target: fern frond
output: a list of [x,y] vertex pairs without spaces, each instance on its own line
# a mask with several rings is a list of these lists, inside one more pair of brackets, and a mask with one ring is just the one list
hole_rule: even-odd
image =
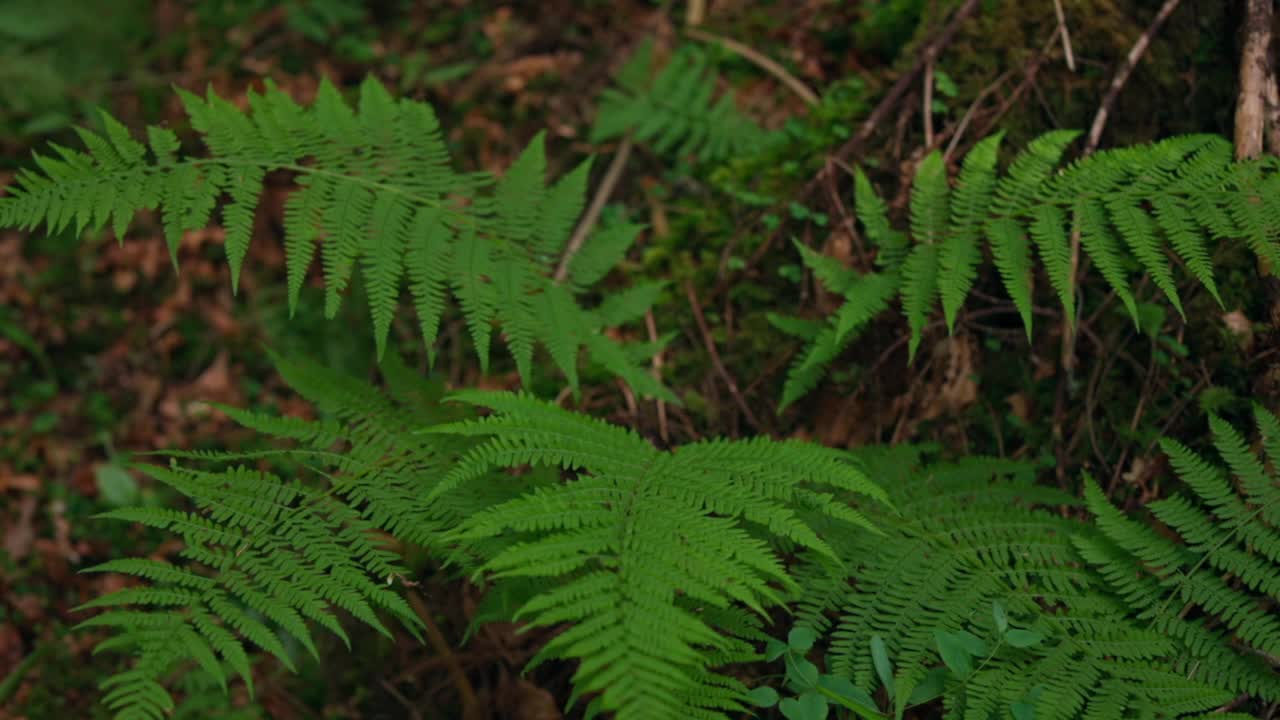
[[[318,246],[325,283],[325,314],[334,318],[358,269],[364,282],[378,357],[383,357],[406,274],[422,333],[432,360],[442,311],[450,291],[459,302],[482,367],[487,370],[493,325],[501,326],[523,380],[529,381],[535,348],[550,332],[541,322],[539,297],[553,285],[552,269],[582,206],[589,161],[548,187],[544,138],[538,135],[489,193],[487,176],[454,172],[441,129],[433,110],[424,103],[395,99],[371,77],[360,86],[358,102],[353,109],[331,83],[322,82],[313,105],[304,108],[270,84],[263,94],[250,93],[245,111],[210,91],[205,98],[180,91],[181,101],[208,154],[182,156],[177,135],[160,127],[147,128],[148,146],[134,140],[119,122],[105,117],[106,136],[80,130],[85,152],[54,146],[51,154],[34,157],[35,169],[23,170],[0,202],[0,226],[83,231],[112,226],[121,242],[129,223],[141,210],[157,208],[174,267],[183,232],[205,228],[221,198],[228,198],[222,213],[233,290],[238,287],[266,174],[279,170],[294,174],[298,187],[285,202],[284,235],[290,314],[296,311],[299,295]],[[605,239],[592,242],[574,270],[574,292],[584,291],[618,261],[636,233],[621,228]],[[566,334],[559,334],[558,365],[575,364],[570,383],[576,391],[576,362],[583,347],[613,342],[601,335],[600,317],[577,311],[575,345],[565,350]],[[631,378],[648,378],[640,392],[676,400],[624,352],[599,351],[587,356],[609,358],[608,368]]]
[[602,94],[597,118],[591,134],[591,142],[601,142],[620,137],[630,132],[638,140],[651,143],[658,152],[691,155],[704,162],[719,160],[734,155],[750,152],[764,141],[767,134],[737,109],[731,92],[725,92],[714,103],[716,76],[709,70],[705,51],[695,46],[681,46],[655,75],[652,70],[652,44],[646,40],[627,62],[618,76],[618,87],[608,89]]
[[560,468],[576,473],[570,482],[546,486],[471,515],[448,537],[462,545],[514,535],[515,542],[483,564],[480,570],[495,577],[543,577],[556,582],[529,600],[518,614],[533,625],[571,624],[535,658],[561,657],[581,660],[575,679],[577,693],[599,693],[599,709],[615,711],[620,719],[680,717],[691,712],[703,717],[742,710],[746,691],[736,680],[714,673],[707,659],[739,646],[737,623],[727,626],[699,608],[743,608],[762,613],[795,587],[771,544],[783,541],[830,555],[828,541],[816,534],[805,518],[811,515],[865,528],[866,518],[814,490],[824,487],[876,497],[885,496],[865,475],[834,452],[800,443],[714,441],[685,446],[672,453],[659,451],[633,432],[578,415],[524,395],[466,390],[453,396],[454,400],[493,409],[489,417],[431,428],[429,432],[483,438],[435,488],[436,497],[464,491],[477,479],[501,468],[528,465]]
[[[1081,563],[1111,552],[1109,541],[1086,525],[1047,508],[1079,502],[1059,491],[1034,485],[1034,465],[984,458],[922,466],[919,451],[912,448],[870,448],[857,451],[858,461],[884,484],[899,512],[889,515],[872,506],[869,516],[885,536],[857,530],[839,536],[836,560],[809,552],[793,574],[805,580],[797,614],[798,626],[830,634],[827,671],[872,694],[882,683],[870,645],[878,636],[888,658],[897,717],[916,702],[910,695],[928,678],[942,678],[941,698],[947,714],[978,720],[1023,715],[1055,719],[1141,716],[1184,717],[1213,710],[1244,692],[1269,701],[1277,681],[1264,673],[1265,663],[1234,653],[1222,637],[1195,621],[1163,625],[1141,611],[1163,590],[1157,581],[1147,591],[1112,594],[1109,581],[1134,578],[1134,567],[1116,565],[1099,577]],[[962,637],[971,656],[967,663],[942,649],[940,637]],[[1164,515],[1173,526],[1203,528],[1180,506],[1170,505]],[[1236,554],[1223,554],[1214,572],[1237,566],[1257,574],[1257,565]],[[1158,565],[1184,553],[1166,552],[1143,560]],[[1202,590],[1208,600],[1241,611],[1217,594]],[[833,610],[841,614],[831,630]]]
[[[909,212],[910,240],[892,229],[886,207],[861,169],[854,170],[855,213],[869,241],[878,248],[877,265],[898,272],[903,308],[911,332],[909,354],[913,357],[938,294],[950,332],[981,267],[981,237],[986,239],[995,269],[1031,338],[1033,289],[1041,266],[1069,323],[1075,320],[1079,278],[1074,277],[1072,237],[1078,232],[1080,247],[1137,323],[1138,308],[1128,276],[1134,268],[1146,273],[1178,313],[1184,313],[1174,268],[1175,256],[1191,278],[1221,303],[1208,241],[1242,241],[1262,260],[1280,259],[1280,202],[1270,189],[1280,189],[1280,163],[1272,159],[1234,162],[1229,142],[1211,135],[1187,135],[1147,145],[1103,151],[1058,167],[1063,154],[1079,133],[1056,130],[1032,141],[1000,175],[995,168],[1000,135],[982,140],[965,159],[955,192],[948,191],[940,155],[933,153],[921,162],[914,177]],[[824,371],[813,362],[793,366],[785,395],[790,400],[816,386]],[[819,357],[824,366],[844,349],[826,337]]]
[[[859,277],[851,270],[831,278],[835,287],[843,288],[844,302],[840,309],[808,344],[804,352],[790,368],[783,391],[779,409],[784,409],[814,388],[824,375],[830,362],[855,340],[870,321],[885,310],[898,290],[898,280],[895,272],[871,273]],[[823,256],[812,253],[806,255],[806,263],[815,262]]]
[[229,662],[252,688],[245,644],[249,643],[269,652],[292,670],[296,661],[280,637],[291,637],[316,658],[319,654],[307,625],[311,621],[347,639],[332,612],[342,608],[384,633],[388,633],[373,609],[387,610],[410,629],[421,623],[402,599],[379,581],[400,572],[397,562],[370,537],[371,525],[323,493],[239,466],[219,474],[143,465],[141,471],[190,498],[199,509],[199,516],[153,508],[111,513],[112,517],[140,522],[181,535],[188,566],[143,560],[118,559],[89,569],[94,572],[124,572],[150,581],[151,585],[126,588],[83,604],[79,609],[133,607],[148,611],[112,609],[87,621],[80,627],[113,626],[120,632],[105,647],[130,653],[138,657],[133,669],[107,681],[118,688],[103,700],[123,717],[164,701],[173,707],[161,682],[187,660],[220,678],[221,661]]
[[[1161,443],[1175,470],[1194,495],[1160,499],[1147,507],[1174,534],[1170,537],[1124,515],[1112,505],[1091,480],[1086,486],[1086,499],[1104,538],[1094,540],[1076,539],[1082,554],[1101,571],[1111,585],[1136,609],[1138,617],[1184,645],[1186,656],[1182,662],[1189,675],[1234,693],[1246,693],[1271,701],[1280,698],[1280,683],[1275,668],[1280,659],[1280,624],[1272,610],[1280,594],[1280,534],[1275,507],[1280,496],[1275,475],[1248,449],[1239,433],[1218,418],[1211,418],[1215,446],[1240,484],[1237,492],[1226,474],[1177,442],[1167,440]],[[1256,417],[1265,434],[1274,428],[1274,418],[1259,408]]]

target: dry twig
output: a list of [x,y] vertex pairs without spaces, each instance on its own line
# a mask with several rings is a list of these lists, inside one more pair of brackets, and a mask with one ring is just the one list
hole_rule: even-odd
[[932,147],[934,139],[933,117],[932,117],[934,74],[934,65],[932,57],[926,65],[924,71],[922,101],[923,124],[926,147]]
[[598,221],[602,210],[620,178],[633,146],[633,141],[629,133],[622,140],[588,208],[570,238],[553,277],[556,282],[563,282],[567,276],[572,259],[585,243],[588,236]]
[[451,646],[440,630],[420,593],[410,590],[407,594],[407,598],[416,615],[423,621],[429,643],[444,660],[453,684],[459,696],[463,720],[475,720],[481,717],[482,710],[477,695],[464,670],[453,653]]
[[743,57],[775,77],[809,105],[816,105],[819,99],[816,93],[777,62],[752,48],[738,41],[692,27],[686,30],[687,36],[706,42],[715,42]]
[[764,430],[746,402],[735,379],[728,371],[720,357],[710,330],[702,311],[700,302],[692,283],[687,281],[685,285],[686,294],[692,309],[705,346],[717,372],[725,383],[732,397],[745,418],[758,432]]
[[[670,444],[669,428],[666,403],[662,398],[656,398],[656,403],[659,427],[659,435],[664,444]],[[650,342],[656,343],[658,339],[655,320],[651,309],[646,311],[645,318],[647,332]],[[652,359],[652,374],[655,379],[660,382],[664,360],[662,351],[658,351]]]
[[926,66],[934,62],[944,48],[953,41],[961,25],[978,11],[981,5],[980,0],[968,0],[956,11],[949,22],[919,55],[912,67],[897,80],[851,138],[834,153],[835,158],[847,162],[852,155],[856,154],[893,109],[915,80],[924,70]]
[[1076,70],[1074,55],[1064,11],[1060,0],[1054,0],[1054,6],[1066,61],[1069,70],[1073,72]]
[[1147,28],[1131,48],[1127,56],[1116,73],[1102,101],[1089,131],[1084,154],[1090,154],[1099,146],[1101,135],[1106,125],[1112,108],[1119,94],[1127,82],[1130,75],[1146,51],[1154,35],[1179,4],[1181,0],[1166,0]]
[[[1070,275],[1072,292],[1076,297],[1077,318],[1064,318],[1063,324],[1060,363],[1064,371],[1057,388],[1053,418],[1053,433],[1058,450],[1057,471],[1060,483],[1065,483],[1065,458],[1063,440],[1063,428],[1070,386],[1073,382],[1075,355],[1078,333],[1076,329],[1082,304],[1078,289],[1081,266],[1080,249],[1082,232],[1075,226],[1071,235]],[[1179,5],[1180,0],[1166,0],[1144,32],[1139,37],[1116,72],[1093,120],[1082,156],[1088,156],[1097,149],[1114,104],[1134,69],[1145,53],[1156,32]]]

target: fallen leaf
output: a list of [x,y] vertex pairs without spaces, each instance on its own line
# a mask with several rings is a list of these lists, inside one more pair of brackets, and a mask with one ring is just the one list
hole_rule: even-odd
[[1223,314],[1221,318],[1227,328],[1237,339],[1242,349],[1247,350],[1252,345],[1253,339],[1253,332],[1252,325],[1246,316],[1239,309],[1231,312]]
[[31,494],[23,497],[19,505],[19,517],[6,528],[3,542],[5,552],[15,561],[20,561],[30,553],[35,537],[33,521],[38,499]]
[[38,476],[31,474],[17,474],[11,473],[6,467],[0,467],[0,493],[9,490],[15,490],[27,492],[34,492],[40,488],[40,480]]
[[1018,392],[1006,396],[1005,401],[1010,406],[1010,410],[1012,414],[1024,423],[1029,423],[1030,419],[1030,401],[1026,393]]

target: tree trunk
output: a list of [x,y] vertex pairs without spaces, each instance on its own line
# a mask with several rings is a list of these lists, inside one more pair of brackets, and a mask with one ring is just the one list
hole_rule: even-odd
[[1273,14],[1273,0],[1247,0],[1247,11],[1244,30],[1244,39],[1239,74],[1239,94],[1236,108],[1234,141],[1237,159],[1254,159],[1262,153],[1268,112],[1267,101],[1274,80],[1272,76],[1270,58],[1271,33]]

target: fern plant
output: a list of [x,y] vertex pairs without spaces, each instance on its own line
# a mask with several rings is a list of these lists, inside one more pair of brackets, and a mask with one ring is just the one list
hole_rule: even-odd
[[[492,326],[499,322],[522,380],[529,381],[535,344],[543,344],[576,392],[578,355],[584,347],[592,360],[647,395],[675,399],[603,332],[605,317],[580,306],[573,295],[601,278],[599,255],[624,250],[640,228],[628,225],[608,237],[596,237],[570,265],[574,285],[556,284],[550,276],[582,206],[589,160],[548,188],[543,138],[539,134],[496,185],[486,175],[453,171],[436,115],[426,103],[394,99],[372,76],[361,85],[358,107],[350,108],[333,85],[322,81],[314,105],[305,108],[274,87],[249,95],[247,112],[210,91],[205,99],[178,91],[191,122],[209,151],[208,157],[178,154],[181,144],[175,132],[157,125],[147,128],[147,144],[138,143],[120,123],[103,113],[104,135],[80,129],[87,153],[53,145],[53,155],[35,156],[38,171],[23,170],[0,202],[0,226],[33,229],[42,223],[55,232],[72,226],[77,233],[110,225],[122,243],[130,223],[143,210],[158,209],[172,259],[184,232],[205,227],[223,196],[229,199],[222,211],[226,254],[235,290],[251,239],[256,209],[266,175],[276,170],[294,173],[299,187],[286,202],[284,237],[291,314],[318,247],[326,285],[325,312],[333,318],[357,267],[365,280],[377,351],[381,358],[406,276],[422,334],[432,355],[447,297],[451,293],[461,307],[483,371],[488,371]],[[615,316],[635,318],[646,307],[613,308]],[[626,296],[634,305],[654,295],[634,292]]]
[[711,71],[705,49],[687,45],[679,47],[658,71],[654,72],[653,43],[646,39],[620,69],[616,77],[617,87],[607,89],[601,96],[597,118],[591,134],[592,142],[601,142],[631,134],[638,141],[649,143],[659,152],[693,156],[701,162],[711,162],[754,151],[768,135],[737,109],[732,92],[724,92],[716,99],[716,75]]
[[758,439],[742,442],[706,441],[663,453],[632,432],[577,415],[529,397],[471,391],[455,394],[460,401],[492,408],[497,415],[429,430],[487,438],[454,468],[434,493],[438,495],[496,468],[522,464],[547,465],[578,473],[572,482],[543,488],[469,517],[448,537],[465,545],[515,531],[521,540],[485,563],[480,570],[501,577],[553,578],[555,588],[532,597],[516,615],[535,625],[577,624],[550,642],[538,656],[581,659],[575,679],[579,691],[599,691],[598,709],[616,711],[618,718],[723,717],[718,711],[741,711],[747,692],[738,680],[709,671],[718,664],[755,657],[748,640],[758,637],[759,615],[782,600],[784,591],[797,589],[770,544],[782,541],[834,559],[830,543],[809,525],[813,516],[835,521],[840,529],[870,526],[864,516],[824,490],[853,492],[884,500],[883,492],[835,451],[804,443]]
[[[237,464],[222,471],[143,465],[137,469],[189,499],[195,512],[161,507],[122,508],[99,517],[138,523],[173,533],[183,539],[182,564],[139,558],[115,559],[87,571],[121,573],[149,581],[147,585],[127,588],[86,603],[80,609],[111,608],[81,623],[80,628],[114,628],[117,634],[99,644],[97,651],[112,650],[135,658],[132,667],[103,681],[104,703],[121,718],[158,718],[176,707],[165,684],[175,669],[192,665],[227,690],[226,664],[253,690],[249,644],[273,654],[287,669],[296,667],[298,647],[318,658],[311,628],[318,626],[349,642],[338,615],[346,613],[390,636],[378,613],[385,611],[413,632],[422,622],[390,585],[404,573],[397,556],[375,537],[375,530],[411,535],[441,513],[422,513],[412,499],[429,488],[398,487],[388,475],[397,470],[412,478],[430,477],[447,455],[445,437],[430,448],[420,441],[392,444],[431,415],[406,402],[422,403],[402,386],[398,403],[379,397],[362,384],[315,366],[278,360],[277,366],[284,379],[330,416],[314,423],[222,408],[242,424],[299,442],[298,450],[251,453],[173,453],[188,458]],[[272,473],[241,463],[288,458],[303,469],[312,468],[330,481],[326,485],[284,479],[292,473]],[[389,361],[389,376],[404,380],[408,373]]]
[[[931,153],[919,164],[911,189],[909,238],[904,252],[902,236],[891,228],[886,208],[861,170],[855,173],[855,212],[868,238],[881,249],[878,264],[893,276],[910,331],[909,354],[914,357],[930,315],[940,301],[949,332],[975,281],[986,249],[1030,336],[1034,271],[1041,266],[1070,323],[1077,317],[1078,290],[1073,263],[1073,233],[1078,233],[1080,247],[1138,324],[1138,307],[1129,281],[1133,272],[1145,273],[1180,314],[1184,311],[1175,284],[1175,264],[1221,303],[1210,258],[1213,242],[1243,240],[1258,257],[1273,266],[1280,261],[1280,202],[1276,202],[1280,162],[1272,156],[1244,162],[1233,161],[1231,143],[1217,136],[1194,135],[1171,138],[1157,143],[1099,152],[1058,169],[1062,155],[1078,133],[1057,130],[1037,138],[1018,154],[1004,174],[996,170],[1002,134],[985,138],[967,155],[953,189],[940,152]],[[813,387],[849,335],[840,333],[841,320],[835,319],[835,331],[816,335],[788,378],[784,405]],[[862,318],[880,313],[885,301],[882,292],[848,294],[847,274],[833,270],[816,276],[857,308],[841,308],[841,316]]]
[[[83,608],[128,606],[86,620],[81,627],[114,627],[121,631],[99,647],[133,654],[133,667],[104,681],[108,705],[122,717],[150,717],[174,707],[165,685],[175,667],[193,664],[225,684],[223,659],[251,685],[248,644],[268,651],[289,669],[296,665],[294,646],[316,654],[310,628],[318,625],[346,640],[338,610],[385,632],[378,613],[385,612],[413,631],[421,622],[391,588],[405,571],[374,538],[375,531],[434,550],[463,569],[497,581],[502,593],[526,598],[516,617],[533,626],[572,626],[549,643],[533,663],[556,656],[581,662],[574,680],[578,693],[598,693],[592,705],[622,718],[713,717],[742,709],[750,696],[738,680],[714,671],[723,664],[754,659],[765,610],[797,590],[777,550],[798,546],[835,560],[830,538],[813,530],[818,517],[834,523],[830,531],[870,525],[864,516],[837,499],[833,491],[883,499],[885,494],[840,453],[800,442],[702,442],[664,453],[630,432],[519,394],[467,391],[452,396],[462,405],[488,407],[494,414],[474,420],[456,404],[440,404],[440,386],[421,380],[390,354],[382,361],[389,394],[316,366],[277,359],[280,374],[324,414],[314,422],[222,408],[242,425],[293,444],[292,448],[252,452],[174,452],[197,466],[142,466],[147,474],[193,500],[195,513],[154,507],[122,509],[104,515],[174,532],[183,538],[185,565],[138,559],[115,559],[92,570],[128,573],[150,581],[92,601]],[[286,463],[275,473],[244,466],[245,461]],[[536,471],[512,476],[501,469],[525,466]]]
[[[1158,525],[1137,521],[1116,510],[1092,480],[1084,488],[1089,510],[1096,516],[1100,535],[1075,538],[1082,555],[1097,568],[1124,601],[1136,609],[1135,618],[1179,642],[1186,652],[1177,662],[1177,672],[1235,691],[1280,702],[1280,526],[1280,481],[1249,448],[1241,435],[1223,420],[1213,417],[1210,422],[1215,446],[1230,472],[1217,468],[1179,442],[1164,439],[1162,445],[1180,479],[1191,492],[1152,502],[1147,507]],[[1258,405],[1254,412],[1267,458],[1273,463],[1280,457],[1280,420]]]
[[[870,472],[883,479],[900,514],[871,516],[888,537],[856,532],[841,536],[840,565],[812,556],[796,573],[806,592],[797,602],[797,629],[831,636],[826,671],[856,689],[842,694],[851,700],[880,693],[899,719],[910,708],[940,696],[949,716],[972,718],[1070,718],[1123,717],[1129,711],[1143,717],[1175,717],[1205,713],[1246,693],[1269,703],[1280,695],[1280,679],[1261,662],[1233,652],[1224,634],[1170,632],[1170,625],[1150,621],[1160,599],[1156,594],[1117,593],[1084,562],[1075,545],[1101,541],[1092,525],[1060,516],[1054,509],[1081,505],[1073,496],[1034,484],[1034,465],[973,457],[954,464],[921,465],[918,449],[900,447],[859,451]],[[1117,567],[1107,575],[1131,583],[1132,566]],[[1235,607],[1248,606],[1251,599],[1235,592]]]

